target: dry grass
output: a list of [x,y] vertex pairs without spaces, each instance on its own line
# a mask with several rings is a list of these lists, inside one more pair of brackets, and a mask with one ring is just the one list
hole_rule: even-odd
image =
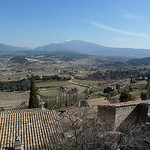
[[9,81],[12,80],[10,81],[18,80],[26,78],[28,74],[25,72],[18,72],[20,73],[16,73],[8,75],[0,76],[0,81]]
[[85,80],[74,80],[74,82],[78,82],[77,83],[89,86],[94,87],[94,86],[98,86],[98,84],[101,84],[105,82],[103,81],[99,81]]
[[5,106],[15,106],[19,105],[24,102],[28,102],[29,98],[29,92],[0,92],[1,95],[0,100],[0,107]]

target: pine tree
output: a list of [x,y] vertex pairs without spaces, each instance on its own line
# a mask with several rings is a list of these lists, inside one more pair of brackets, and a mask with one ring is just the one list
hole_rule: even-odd
[[32,76],[31,81],[30,93],[29,104],[29,108],[39,108],[40,107],[38,98],[37,97],[37,91],[36,90],[34,78]]

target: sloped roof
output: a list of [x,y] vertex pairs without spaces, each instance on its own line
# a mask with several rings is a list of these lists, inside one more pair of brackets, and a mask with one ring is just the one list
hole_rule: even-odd
[[104,99],[106,98],[97,98],[95,99],[91,99],[86,101],[89,106],[89,107],[93,107],[99,105],[104,105],[109,104],[111,103],[107,100]]
[[60,134],[58,134],[62,132],[58,121],[56,112],[54,111],[38,109],[25,109],[21,110],[16,110],[4,111],[0,112],[0,149],[5,149],[5,147],[10,147],[10,148],[14,147],[15,139],[16,136],[19,136],[21,141],[21,145],[23,145],[25,150],[40,149],[46,149],[46,148],[50,149],[50,148],[54,149],[58,147],[61,143],[62,142]]

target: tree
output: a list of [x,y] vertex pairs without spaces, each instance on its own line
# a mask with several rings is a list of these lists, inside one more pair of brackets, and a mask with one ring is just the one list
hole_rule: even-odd
[[116,84],[116,88],[119,92],[120,88],[120,85],[118,84]]
[[37,80],[41,80],[40,76],[38,75],[37,75],[33,77],[35,78],[33,79]]
[[84,95],[84,99],[87,100],[89,96],[89,91],[87,87],[83,92],[86,93]]
[[128,92],[130,91],[125,90],[123,91],[122,91],[119,98],[120,102],[126,102],[132,100],[132,97],[130,93]]
[[104,93],[110,93],[110,92],[114,91],[114,89],[110,87],[108,87],[104,89]]
[[30,93],[29,104],[29,108],[39,108],[40,107],[38,98],[37,97],[37,91],[36,90],[34,78],[32,76],[31,81]]
[[147,93],[143,93],[141,90],[141,98],[142,100],[146,100]]
[[110,130],[109,125],[110,124],[106,124],[104,129],[103,124],[99,119],[96,114],[97,113],[93,114],[93,107],[89,107],[87,108],[83,108],[69,109],[67,110],[59,116],[59,123],[61,124],[62,130],[61,134],[64,135],[61,137],[64,137],[62,141],[62,149],[70,150],[132,150],[149,150],[150,144],[150,123],[144,123],[139,116],[139,122],[137,122],[137,119],[133,117],[130,122],[126,122],[120,125],[117,129],[113,130]]
[[146,99],[150,99],[150,74],[147,79],[147,83],[148,81],[147,86],[147,95]]

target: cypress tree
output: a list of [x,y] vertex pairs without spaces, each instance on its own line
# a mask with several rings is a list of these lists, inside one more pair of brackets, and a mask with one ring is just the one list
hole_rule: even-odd
[[32,76],[31,81],[30,93],[29,104],[29,108],[39,108],[40,107],[38,98],[37,97],[37,91],[36,90],[34,78]]
[[150,76],[149,74],[147,81],[148,82],[147,85],[147,94],[146,99],[150,99]]

